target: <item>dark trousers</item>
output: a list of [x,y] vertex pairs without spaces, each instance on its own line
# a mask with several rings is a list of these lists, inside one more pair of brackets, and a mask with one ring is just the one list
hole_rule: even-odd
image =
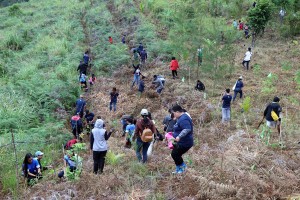
[[107,151],[93,151],[94,168],[94,173],[97,174],[99,169],[100,173],[103,173],[104,166],[105,160],[105,158]]
[[[147,162],[147,152],[150,145],[150,142],[143,142],[140,138],[139,136],[136,141],[136,155],[139,161],[144,163]],[[142,150],[142,155],[141,153]]]
[[242,90],[238,90],[240,91],[234,91],[234,93],[233,102],[235,100],[238,93],[240,93],[240,98],[244,97],[243,96],[243,94]]
[[172,70],[172,75],[173,77],[177,77],[177,70]]
[[245,59],[242,63],[243,67],[245,67],[244,63],[245,64],[246,62],[246,67],[248,71],[249,69],[249,62],[251,61],[245,61]]
[[183,163],[182,155],[188,151],[191,147],[185,148],[187,147],[182,147],[178,145],[175,145],[173,151],[172,149],[171,155],[174,161],[177,166],[180,165],[184,164]]

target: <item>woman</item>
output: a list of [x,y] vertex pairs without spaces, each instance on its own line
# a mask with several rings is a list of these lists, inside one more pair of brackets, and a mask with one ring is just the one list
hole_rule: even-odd
[[104,121],[100,119],[97,119],[94,127],[92,130],[92,134],[90,136],[90,148],[93,153],[94,167],[94,173],[97,174],[99,169],[101,175],[101,173],[103,173],[104,166],[106,153],[107,153],[108,147],[107,141],[111,135],[113,131],[113,129],[112,128],[108,134],[104,127]]
[[175,57],[172,57],[172,59],[170,63],[170,69],[172,72],[173,79],[177,78],[177,69],[179,69],[179,65],[178,62]]
[[27,178],[27,182],[30,183],[31,180],[36,178],[40,178],[41,176],[41,172],[39,163],[38,163],[37,159],[33,159],[33,157],[31,153],[27,153],[25,156],[23,163],[22,169],[23,169],[24,176]]
[[[136,124],[135,130],[135,134],[133,140],[136,138],[137,138],[136,145],[136,155],[139,161],[145,163],[147,162],[147,152],[150,145],[151,141],[143,141],[142,139],[143,135],[143,131],[145,134],[145,130],[147,130],[147,129],[152,132],[152,138],[153,136],[153,135],[156,131],[156,129],[154,125],[152,120],[149,117],[149,111],[148,113],[147,109],[142,109],[141,112],[142,119],[139,119]],[[141,153],[142,150],[142,155]]]
[[70,150],[68,150],[66,155],[64,155],[64,170],[63,170],[58,173],[58,177],[60,178],[65,177],[63,176],[67,173],[65,172],[67,168],[68,167],[69,167],[69,171],[72,172],[74,172],[76,169],[76,162],[73,157],[75,156],[74,152]]
[[176,171],[172,173],[180,174],[184,172],[186,168],[186,165],[183,160],[182,155],[188,151],[193,145],[193,127],[192,120],[181,106],[177,105],[176,105],[172,108],[172,112],[177,120],[177,122],[174,126],[173,131],[173,136],[175,139],[176,145],[175,143],[174,148],[172,151],[171,155],[176,165]]

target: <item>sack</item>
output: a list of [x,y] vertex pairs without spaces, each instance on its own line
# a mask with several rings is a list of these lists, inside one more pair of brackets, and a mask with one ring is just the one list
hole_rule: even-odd
[[279,119],[279,118],[275,111],[273,109],[271,112],[271,116],[274,121],[278,121]]
[[153,142],[151,142],[148,148],[147,152],[147,156],[150,157],[153,151]]
[[237,82],[236,82],[233,87],[232,90],[234,91],[236,87]]
[[145,128],[142,133],[141,138],[142,141],[145,142],[151,142],[153,139],[153,133],[149,128]]

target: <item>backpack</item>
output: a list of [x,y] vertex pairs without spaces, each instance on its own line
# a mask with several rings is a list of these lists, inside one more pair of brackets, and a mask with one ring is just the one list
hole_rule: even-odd
[[80,117],[73,116],[71,119],[71,123],[72,129],[76,129],[76,126],[80,126],[81,125],[80,121],[81,123],[80,118]]
[[150,128],[145,127],[141,135],[141,140],[144,142],[151,142],[153,139],[153,133]]

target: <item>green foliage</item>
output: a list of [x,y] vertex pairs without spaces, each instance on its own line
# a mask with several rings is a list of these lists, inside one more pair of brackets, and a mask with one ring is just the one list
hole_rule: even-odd
[[261,74],[261,66],[259,64],[255,63],[253,66],[253,73],[257,76]]
[[269,95],[272,94],[276,92],[276,81],[278,80],[278,76],[276,74],[272,74],[270,73],[264,80],[262,86],[263,86],[262,89],[262,93],[267,94],[265,95]]
[[137,175],[141,177],[145,177],[149,172],[147,167],[145,167],[147,166],[139,162],[131,162],[130,164],[130,168],[128,170],[130,174]]
[[292,69],[293,67],[293,65],[291,63],[287,61],[283,61],[282,63],[281,61],[281,66],[284,71],[288,71]]
[[270,1],[268,0],[261,0],[254,8],[252,7],[248,12],[248,21],[250,25],[253,29],[256,34],[258,34],[263,33],[266,26],[271,17],[272,9],[272,5]]
[[14,16],[21,15],[22,13],[22,12],[19,6],[15,4],[16,5],[14,5],[8,8],[10,9],[7,11],[9,11],[9,15]]
[[125,155],[126,154],[115,154],[111,151],[108,151],[106,155],[106,160],[108,164],[115,166],[121,164]]
[[298,86],[298,89],[300,89],[300,70],[298,70],[295,75],[295,78],[294,78]]
[[294,35],[299,35],[300,31],[300,11],[298,11],[294,13],[291,13],[287,16],[289,27],[290,34],[296,36]]
[[6,46],[7,48],[15,51],[22,50],[25,44],[22,38],[19,36],[15,34],[13,34],[7,37],[9,38],[6,41]]
[[248,95],[246,98],[245,97],[241,105],[242,110],[247,113],[247,111],[248,113],[251,107],[251,99]]

